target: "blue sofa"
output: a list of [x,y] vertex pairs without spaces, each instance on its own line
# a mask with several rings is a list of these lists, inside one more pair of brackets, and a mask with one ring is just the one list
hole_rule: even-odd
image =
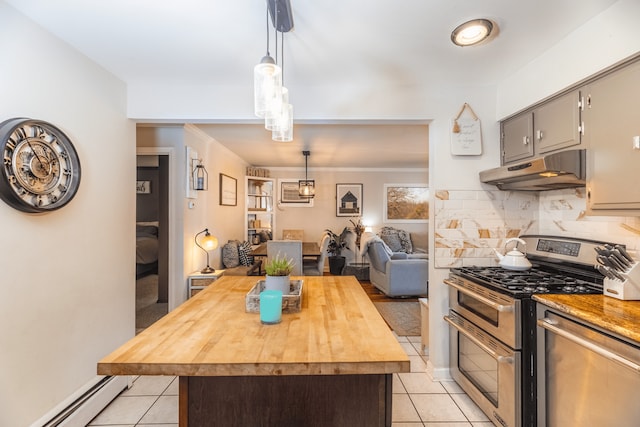
[[366,261],[370,263],[370,281],[375,287],[388,296],[392,297],[423,296],[428,295],[428,258],[426,254],[421,257],[414,257],[402,252],[392,252],[380,237],[375,236],[369,239],[363,248]]

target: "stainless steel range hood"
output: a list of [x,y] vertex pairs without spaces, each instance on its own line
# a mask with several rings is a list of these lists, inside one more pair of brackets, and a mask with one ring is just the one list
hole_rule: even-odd
[[495,185],[501,190],[542,191],[585,186],[586,172],[586,153],[584,149],[570,150],[553,153],[518,163],[483,171],[479,174],[481,182]]

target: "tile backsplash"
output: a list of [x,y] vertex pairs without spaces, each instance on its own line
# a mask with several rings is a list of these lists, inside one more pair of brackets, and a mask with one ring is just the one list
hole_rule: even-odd
[[502,250],[506,239],[524,234],[542,234],[600,240],[623,244],[632,252],[640,250],[640,217],[585,216],[586,203],[584,188],[575,189],[533,192],[447,190],[437,190],[435,197],[435,253],[431,256],[436,268],[446,268],[470,265],[498,265],[494,249]]

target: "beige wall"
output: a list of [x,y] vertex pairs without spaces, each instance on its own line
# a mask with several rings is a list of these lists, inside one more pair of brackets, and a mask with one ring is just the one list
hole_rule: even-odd
[[56,211],[40,215],[22,213],[0,201],[0,223],[3,227],[0,242],[0,398],[0,426],[26,426],[36,422],[74,393],[96,380],[96,362],[134,334],[135,268],[134,224],[135,220],[135,127],[126,117],[126,88],[123,83],[18,13],[4,2],[0,2],[0,49],[5,57],[0,68],[0,116],[3,120],[13,117],[30,117],[48,121],[60,127],[72,140],[80,158],[82,174],[78,193],[68,205]]
[[[427,223],[383,223],[384,184],[411,183],[429,184],[426,166],[424,170],[409,171],[393,170],[375,171],[369,170],[349,171],[317,169],[309,169],[309,179],[314,179],[316,183],[316,196],[313,202],[313,207],[278,207],[276,216],[277,228],[275,238],[281,238],[282,229],[305,229],[305,240],[320,240],[326,228],[338,233],[345,227],[353,225],[348,221],[355,218],[336,216],[336,183],[363,183],[363,223],[370,225],[377,231],[384,225],[390,225],[416,232],[427,233]],[[283,170],[272,167],[270,176],[275,178],[296,179],[304,178],[304,169],[296,170]]]

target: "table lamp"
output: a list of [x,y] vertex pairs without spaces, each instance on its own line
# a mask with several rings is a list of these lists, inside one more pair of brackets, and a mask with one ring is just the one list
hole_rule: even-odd
[[[209,264],[209,250],[215,250],[218,246],[218,239],[210,234],[207,227],[204,230],[196,234],[194,239],[197,246],[203,250],[206,254],[207,260],[207,264],[205,268],[200,271],[204,274],[214,273],[215,271]],[[201,240],[202,246],[198,241],[198,236],[203,233],[205,233],[204,237]]]

